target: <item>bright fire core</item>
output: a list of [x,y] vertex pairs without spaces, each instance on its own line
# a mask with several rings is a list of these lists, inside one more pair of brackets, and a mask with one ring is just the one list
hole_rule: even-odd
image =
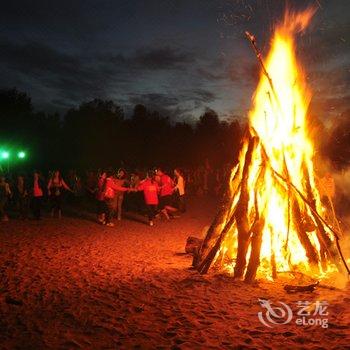
[[[303,16],[296,18],[287,18],[283,26],[279,27],[274,36],[271,51],[267,59],[266,66],[273,84],[274,89],[277,96],[274,95],[266,75],[262,75],[261,79],[254,98],[254,107],[249,116],[251,124],[258,134],[274,169],[281,174],[284,174],[284,168],[286,163],[291,181],[297,188],[302,189],[304,184],[302,169],[304,162],[310,175],[311,186],[314,190],[313,166],[312,162],[313,154],[312,145],[307,135],[306,124],[306,115],[310,99],[310,95],[307,90],[302,70],[296,60],[292,29],[296,27],[290,25],[291,20],[301,20]],[[289,237],[287,242],[288,222],[288,199],[285,192],[276,187],[272,178],[271,169],[266,169],[264,181],[264,188],[259,191],[258,203],[266,220],[262,238],[261,259],[271,261],[271,254],[275,254],[277,269],[288,270],[289,264],[298,265],[307,262],[305,251],[294,228],[290,227]],[[254,152],[254,168],[249,180],[252,189],[259,166],[259,152]],[[321,208],[318,193],[314,191],[319,211]],[[312,242],[319,251],[318,241],[311,235]],[[303,15],[310,18],[309,13]],[[287,243],[287,252],[284,248]],[[253,192],[250,198],[254,198]]]
[[[262,71],[259,83],[253,98],[253,106],[249,114],[249,128],[239,158],[239,163],[232,171],[230,182],[230,196],[229,207],[220,223],[220,247],[217,251],[213,260],[214,265],[229,270],[234,269],[236,277],[243,277],[244,273],[252,275],[247,279],[254,279],[256,274],[274,278],[278,272],[295,271],[320,275],[334,268],[337,260],[332,232],[322,224],[316,214],[323,215],[324,211],[316,185],[312,160],[314,149],[308,134],[307,121],[307,112],[311,95],[307,87],[303,71],[296,58],[295,45],[295,34],[306,27],[313,14],[313,9],[297,14],[287,13],[283,22],[275,31],[269,53],[265,63],[266,72]],[[254,264],[258,266],[254,273]]]

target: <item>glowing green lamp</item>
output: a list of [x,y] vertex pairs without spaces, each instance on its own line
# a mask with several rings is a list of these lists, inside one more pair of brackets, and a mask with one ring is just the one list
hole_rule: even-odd
[[1,154],[1,158],[4,159],[9,159],[10,155],[8,151],[2,151]]
[[17,158],[24,159],[26,157],[26,153],[24,151],[20,151],[21,152],[18,152],[17,156],[19,157]]

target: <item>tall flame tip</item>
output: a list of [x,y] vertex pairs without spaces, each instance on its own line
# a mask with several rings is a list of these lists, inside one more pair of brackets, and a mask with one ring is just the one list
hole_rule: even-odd
[[308,7],[302,11],[296,11],[288,8],[286,9],[283,22],[282,27],[290,32],[303,32],[309,24],[311,20],[315,14],[318,8],[315,6],[310,6]]

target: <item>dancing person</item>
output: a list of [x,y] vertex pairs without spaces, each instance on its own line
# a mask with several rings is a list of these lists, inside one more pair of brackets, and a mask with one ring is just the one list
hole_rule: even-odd
[[107,175],[105,183],[104,198],[104,202],[105,200],[107,210],[106,214],[105,219],[106,226],[112,227],[115,225],[112,221],[115,211],[115,199],[116,193],[121,192],[125,192],[131,190],[131,189],[122,186],[117,182],[115,177],[113,176],[113,172],[108,170],[106,175]]
[[98,189],[98,180],[101,175],[101,173],[100,172],[97,176],[93,171],[87,171],[86,174],[85,187],[85,191],[88,195],[90,198],[94,198],[96,196],[96,192]]
[[39,220],[41,219],[41,212],[42,202],[44,195],[44,188],[45,188],[41,173],[38,171],[34,171],[33,176],[32,189],[32,210],[34,218],[34,219]]
[[54,171],[50,179],[47,187],[49,196],[51,201],[51,215],[53,218],[56,210],[58,214],[58,218],[61,218],[62,212],[62,198],[63,190],[65,190],[69,191],[73,193],[73,192],[63,179],[59,170],[55,170],[57,171]]
[[69,203],[76,203],[80,202],[82,198],[84,193],[84,189],[82,183],[81,177],[80,177],[75,169],[71,169],[68,173],[68,174],[66,178],[66,182],[69,188],[72,189],[71,194],[67,196],[67,201],[69,201]]
[[102,224],[106,224],[106,214],[108,209],[105,200],[105,188],[107,175],[105,171],[102,171],[98,178],[96,194],[97,206],[98,222]]
[[[122,218],[122,210],[124,198],[124,191],[115,190],[114,203],[114,211],[117,216],[117,220],[120,221]],[[126,171],[122,168],[118,170],[117,175],[118,176],[112,178],[116,186],[122,187],[126,187]]]
[[147,178],[140,183],[138,187],[138,191],[143,191],[145,203],[147,207],[148,218],[149,220],[149,225],[152,226],[154,225],[154,217],[155,219],[157,213],[157,209],[159,202],[158,197],[158,193],[160,189],[155,177],[154,171],[149,171],[148,174]]
[[185,182],[184,178],[183,173],[179,168],[174,169],[175,180],[176,178],[175,193],[177,194],[178,206],[180,212],[183,213],[186,211],[185,194]]
[[19,213],[19,215],[21,219],[25,219],[28,217],[29,203],[29,195],[26,181],[24,175],[18,175],[17,178],[16,184],[14,187],[14,196],[17,209]]
[[[130,211],[141,212],[143,208],[143,195],[140,190],[136,192],[131,192],[127,194],[126,199],[124,202],[127,211]],[[137,189],[141,182],[141,177],[139,173],[135,172],[131,174],[130,179],[130,188],[135,189]]]
[[11,192],[9,184],[4,176],[0,176],[0,217],[1,221],[5,222],[9,221],[9,218],[5,210],[6,210],[6,206],[9,198],[11,196]]
[[159,167],[156,171],[156,175],[159,179],[160,189],[160,198],[159,200],[160,210],[167,220],[171,219],[169,218],[178,210],[174,207],[173,202],[174,184],[171,178],[160,168]]

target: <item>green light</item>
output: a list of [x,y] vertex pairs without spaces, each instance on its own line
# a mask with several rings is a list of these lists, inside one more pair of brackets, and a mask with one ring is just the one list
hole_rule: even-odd
[[8,159],[10,155],[9,152],[5,151],[4,150],[1,154],[2,159]]
[[21,151],[19,152],[18,153],[18,158],[23,159],[26,157],[26,153],[22,151]]

